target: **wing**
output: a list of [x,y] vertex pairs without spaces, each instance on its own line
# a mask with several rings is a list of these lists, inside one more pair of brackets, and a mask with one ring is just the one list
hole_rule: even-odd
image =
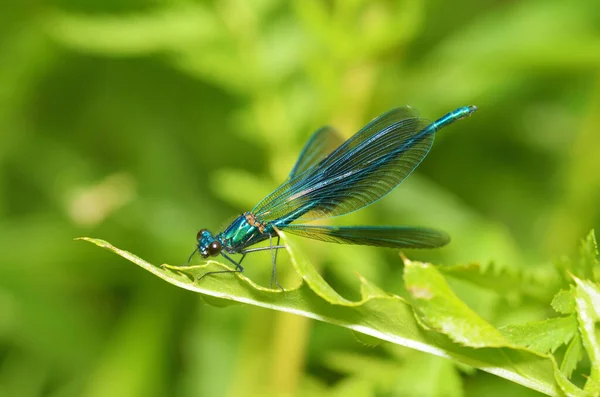
[[280,228],[285,232],[320,241],[344,244],[365,245],[381,247],[398,248],[435,248],[443,246],[449,243],[450,239],[449,235],[442,231],[427,228],[411,227],[364,227],[360,226],[346,227],[302,225],[289,225]]
[[305,145],[297,161],[289,175],[289,179],[293,179],[297,175],[301,174],[321,161],[343,143],[343,139],[339,135],[335,129],[329,126],[325,126],[316,131]]
[[415,110],[409,107],[396,108],[374,120],[313,167],[288,180],[258,204],[252,211],[261,220],[267,222],[277,221],[278,226],[292,222],[299,219],[308,220],[337,216],[359,209],[372,203],[384,196],[405,179],[418,165],[427,154],[433,142],[435,129],[425,128],[429,123],[419,118]]

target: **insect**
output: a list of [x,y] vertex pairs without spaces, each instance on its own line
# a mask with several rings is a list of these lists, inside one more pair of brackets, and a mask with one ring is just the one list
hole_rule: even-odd
[[[339,216],[352,212],[376,202],[400,184],[424,159],[432,146],[436,131],[475,112],[477,106],[465,106],[448,113],[432,123],[420,118],[414,109],[408,106],[394,109],[373,120],[348,140],[342,142],[335,130],[330,127],[324,127],[316,131],[306,144],[286,180],[252,209],[236,218],[224,231],[215,235],[204,228],[197,233],[197,247],[192,256],[198,251],[203,258],[221,255],[235,266],[235,270],[227,270],[207,272],[200,279],[210,274],[234,272],[243,272],[242,261],[248,253],[266,250],[272,251],[272,268],[271,287],[274,281],[279,286],[276,276],[277,251],[283,247],[276,229],[304,237],[327,242],[397,248],[434,248],[446,245],[451,238],[444,232],[429,228],[401,226],[332,226],[308,225],[303,222]],[[268,246],[251,248],[256,244],[266,240],[270,241]],[[232,254],[242,254],[238,262],[232,258]]]

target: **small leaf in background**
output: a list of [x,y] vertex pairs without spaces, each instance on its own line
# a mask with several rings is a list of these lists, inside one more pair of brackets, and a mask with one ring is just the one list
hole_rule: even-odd
[[519,281],[514,270],[506,267],[498,268],[494,263],[484,266],[478,263],[470,263],[458,265],[444,266],[439,268],[439,271],[448,276],[463,280],[468,281],[481,287],[488,288],[498,293],[503,295],[517,292],[515,288]]
[[588,280],[600,281],[600,263],[598,259],[598,249],[594,231],[592,230],[585,239],[582,240],[579,247],[579,256],[576,260],[566,257],[560,258],[557,264],[558,268],[563,270],[565,279],[567,282],[571,282],[571,278],[569,277],[569,273],[581,279]]
[[600,264],[598,258],[599,253],[594,231],[592,230],[582,242],[580,248],[580,255],[579,266],[581,277],[582,278],[595,281],[600,283]]
[[542,321],[532,322],[520,325],[511,325],[500,328],[500,330],[509,340],[518,345],[522,345],[542,354],[553,352],[562,345],[569,343],[578,332],[576,316],[573,315],[565,317],[559,317],[547,319]]
[[570,314],[575,312],[575,301],[572,289],[571,291],[561,290],[556,294],[551,303],[551,304],[555,311],[562,314]]
[[549,291],[549,287],[557,282],[547,272],[543,271],[537,274],[531,270],[527,271],[504,267],[501,267],[494,263],[483,266],[478,263],[470,263],[468,264],[460,265],[443,266],[439,267],[439,271],[443,274],[459,280],[464,280],[478,286],[495,292],[499,295],[506,299],[517,299],[523,296],[529,296],[541,301],[546,300]]
[[420,352],[407,349],[402,358],[384,358],[355,353],[333,352],[325,356],[324,363],[327,367],[347,375],[354,379],[368,380],[371,384],[375,385],[378,395],[385,395],[414,397],[427,396],[463,396],[462,380],[455,366],[451,361]]

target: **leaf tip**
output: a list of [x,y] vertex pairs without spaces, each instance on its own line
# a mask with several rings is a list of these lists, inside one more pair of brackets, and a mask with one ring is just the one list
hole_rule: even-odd
[[399,255],[404,265],[407,265],[412,262],[407,258],[403,252],[400,252]]
[[582,282],[583,281],[571,272],[572,271],[566,270],[567,274],[573,279],[576,285],[581,286]]

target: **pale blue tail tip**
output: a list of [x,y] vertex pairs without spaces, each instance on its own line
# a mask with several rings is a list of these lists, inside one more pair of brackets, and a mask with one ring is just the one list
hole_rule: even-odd
[[478,107],[474,105],[470,105],[459,108],[457,111],[457,118],[460,119],[465,118],[471,116],[474,112],[478,110]]

